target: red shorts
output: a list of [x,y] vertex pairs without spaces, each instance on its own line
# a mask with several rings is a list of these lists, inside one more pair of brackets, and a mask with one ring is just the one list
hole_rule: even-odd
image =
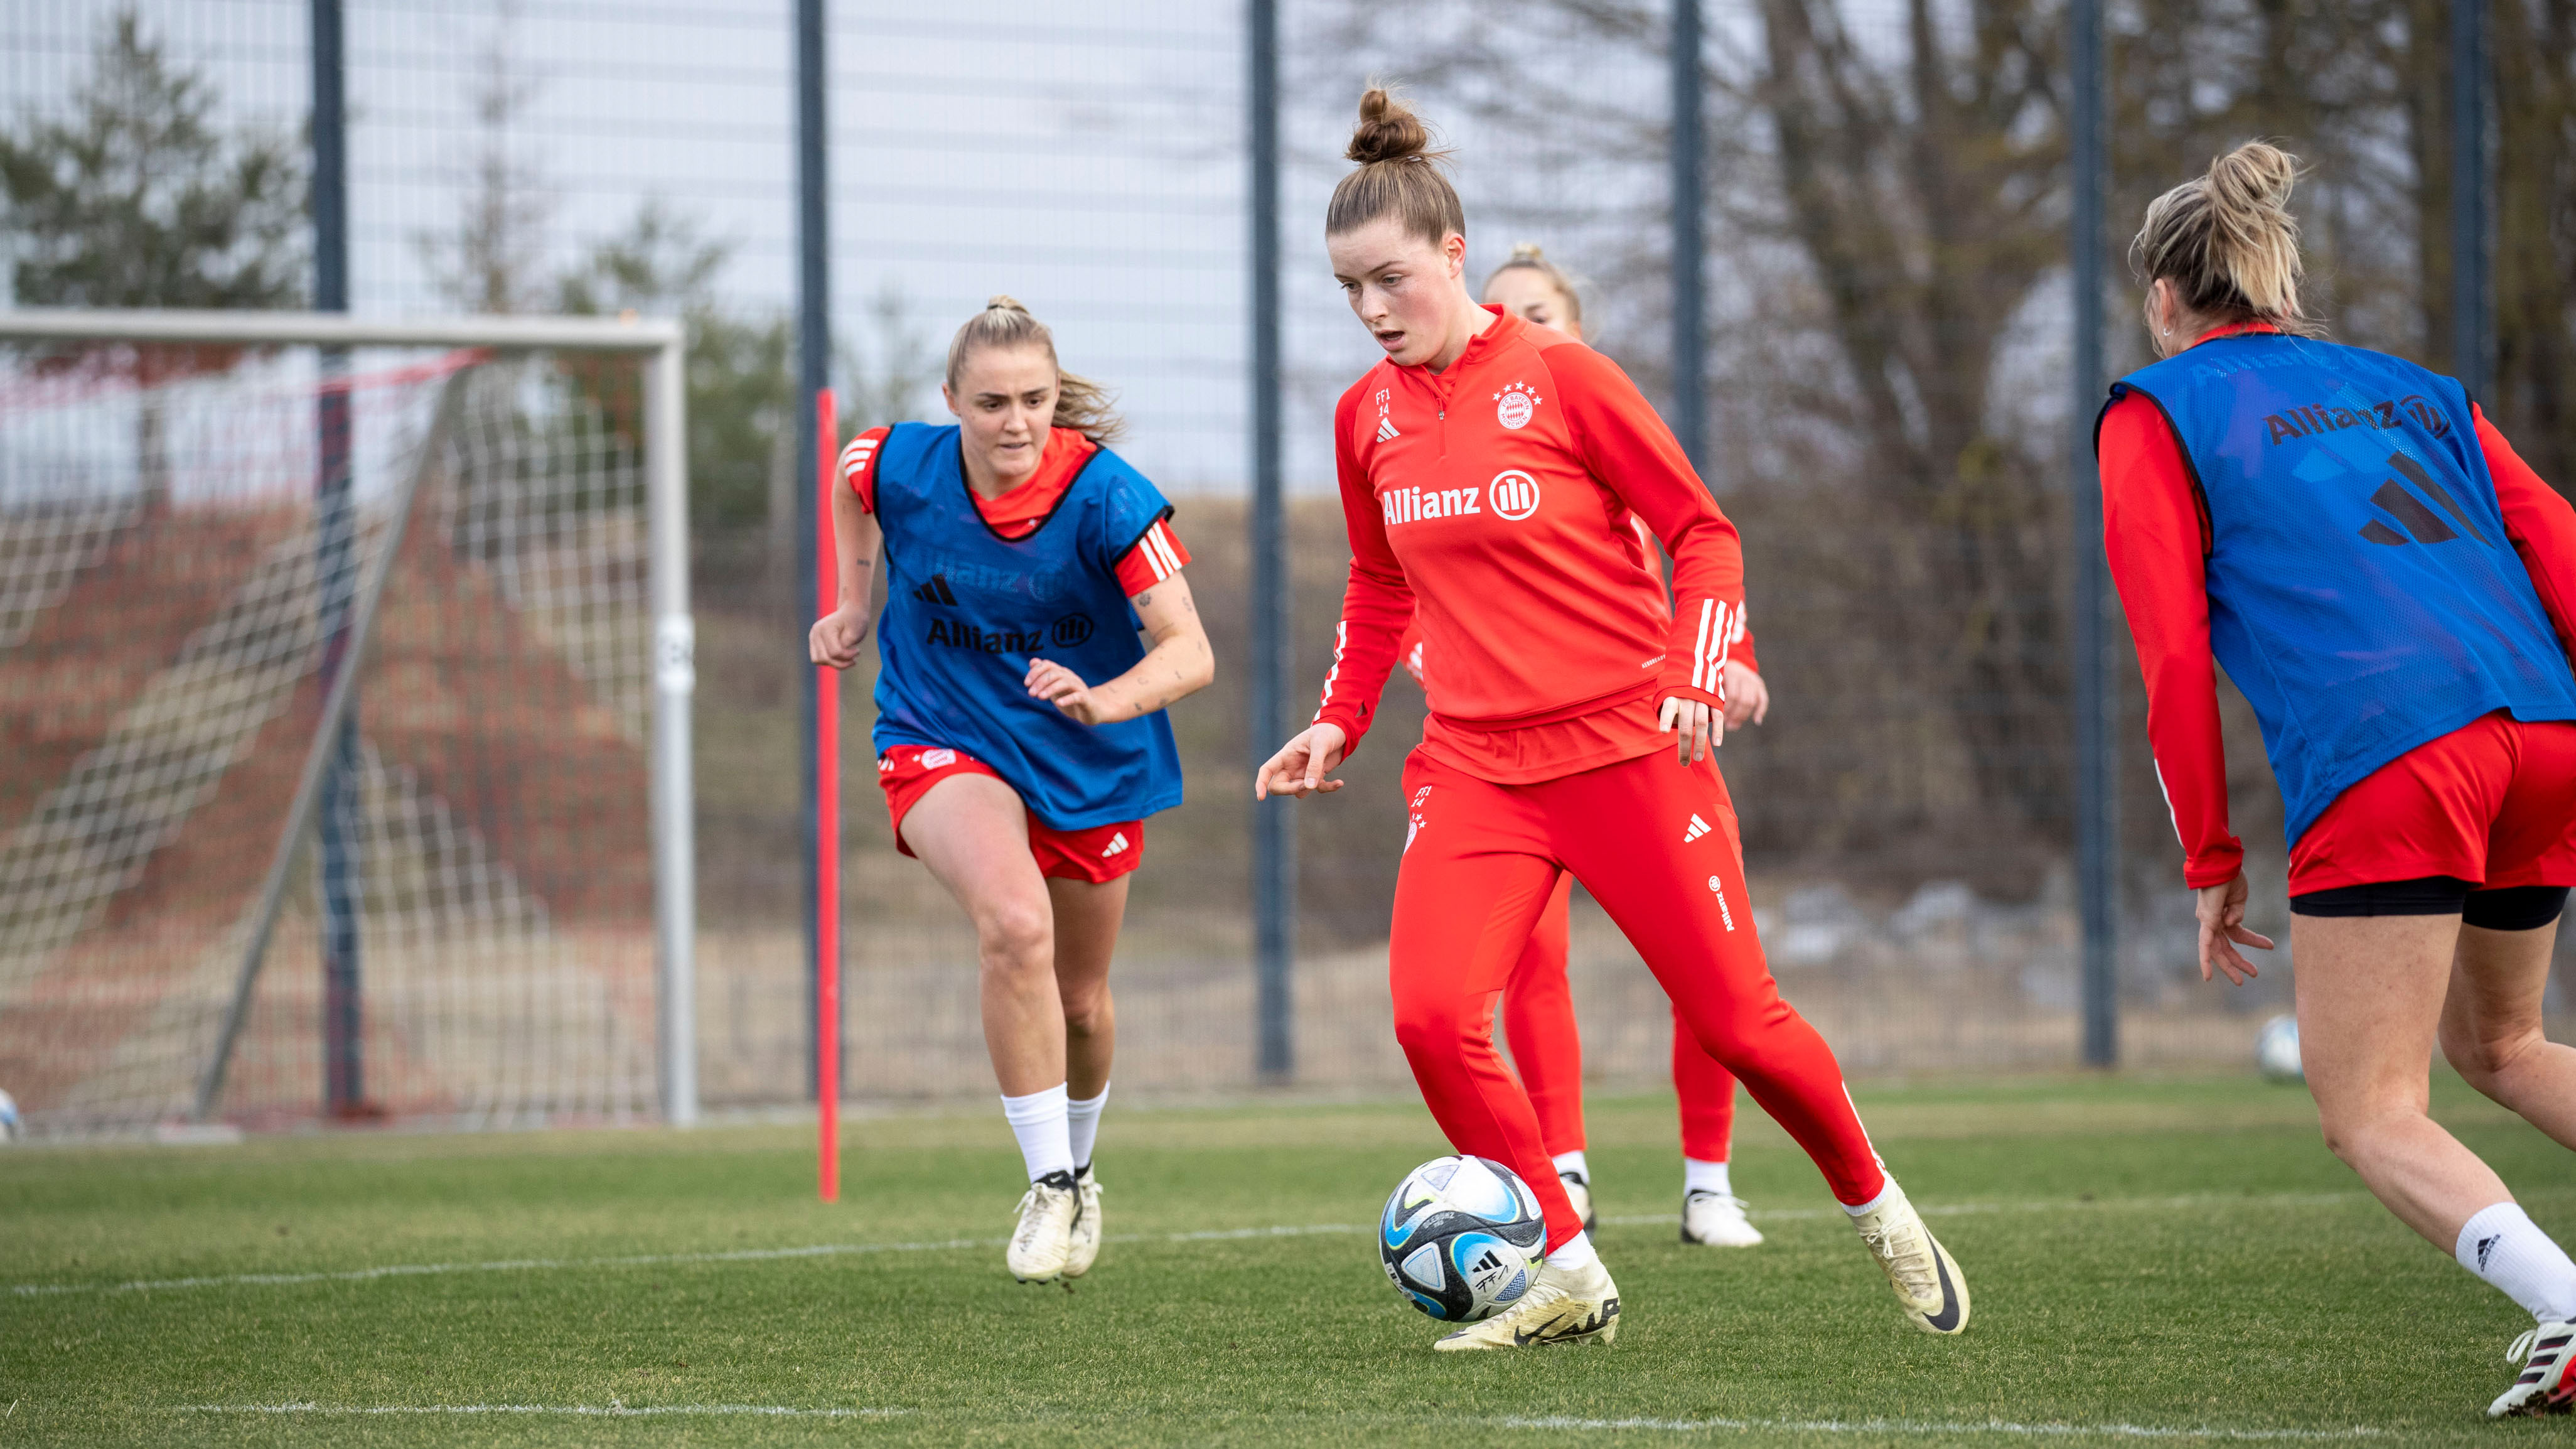
[[2418,747],[2346,789],[2301,836],[2291,855],[2287,893],[2294,896],[2341,887],[2449,876],[2489,889],[2532,886],[2576,886],[2576,722],[2523,723],[2498,712]]
[[[1028,818],[1029,846],[1043,876],[1104,883],[1135,870],[1141,862],[1144,835],[1141,819],[1076,830],[1063,830],[1045,824],[1032,814]],[[955,749],[896,745],[879,758],[880,783],[886,794],[899,851],[908,857],[914,854],[901,833],[906,814],[935,783],[959,774],[979,774],[1000,780],[999,774],[984,762]]]

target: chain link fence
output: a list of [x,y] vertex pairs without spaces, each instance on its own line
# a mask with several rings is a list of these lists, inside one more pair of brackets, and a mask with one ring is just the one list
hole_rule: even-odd
[[[2078,1053],[2069,682],[2070,515],[2064,5],[1708,0],[1706,49],[1709,482],[1745,533],[1753,622],[1775,706],[1725,745],[1764,937],[1784,988],[1858,1071],[2068,1066]],[[791,41],[785,7],[441,0],[349,4],[353,293],[359,311],[639,309],[689,318],[697,575],[703,1084],[710,1105],[794,1102],[808,1082],[796,758],[804,606],[793,594]],[[1191,799],[1151,824],[1118,970],[1123,1088],[1188,1094],[1250,1085],[1253,1041],[1246,717],[1244,54],[1232,7],[992,4],[831,7],[834,317],[845,420],[936,417],[939,346],[956,319],[1007,291],[1055,325],[1067,364],[1122,388],[1139,463],[1172,493],[1221,662],[1218,685],[1175,708]],[[1323,265],[1320,218],[1360,87],[1396,79],[1456,147],[1475,276],[1532,240],[1582,280],[1588,336],[1659,401],[1669,396],[1668,4],[1623,0],[1324,0],[1283,8],[1288,469],[1299,689],[1320,682],[1345,559],[1326,428],[1333,397],[1375,358]],[[2143,0],[2109,7],[2115,234],[2158,192],[2247,136],[2278,137],[2313,167],[2300,196],[2319,308],[2339,337],[2451,367],[2446,7],[2431,0],[2353,0],[2332,12]],[[2575,480],[2576,23],[2537,0],[2492,4],[2496,341],[2489,411],[2547,478]],[[898,1101],[989,1092],[975,1010],[973,942],[940,889],[894,849],[868,765],[865,669],[848,679],[849,1096]],[[122,34],[199,89],[208,131],[295,159],[307,100],[301,0],[28,0],[0,15],[0,108],[14,149],[74,120]],[[1402,1089],[1385,1003],[1383,932],[1404,825],[1395,775],[1421,699],[1401,678],[1349,792],[1299,809],[1298,1082],[1316,1090]],[[2258,1022],[2287,1005],[2286,970],[2243,992],[2198,983],[2178,853],[2145,751],[2140,690],[2123,661],[2120,982],[2124,1062],[2244,1064]],[[1668,1019],[1649,977],[1595,909],[1579,904],[1572,968],[1591,1070],[1633,1084],[1661,1076]],[[2227,733],[2261,929],[2286,927],[2279,814],[2249,714],[2230,692]],[[2140,336],[2115,325],[2113,373],[2144,359]],[[43,296],[13,230],[16,298]],[[91,306],[164,300],[93,289]]]

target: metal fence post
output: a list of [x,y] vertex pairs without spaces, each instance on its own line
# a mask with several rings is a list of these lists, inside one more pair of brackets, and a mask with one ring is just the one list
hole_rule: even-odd
[[[1280,455],[1280,329],[1278,279],[1278,217],[1277,14],[1275,0],[1248,0],[1251,320],[1252,324],[1251,396],[1253,493],[1249,522],[1252,584],[1249,599],[1252,660],[1249,728],[1252,763],[1257,767],[1289,732],[1287,697],[1292,684],[1288,640],[1290,609]],[[1261,1080],[1280,1083],[1294,1076],[1291,973],[1295,947],[1296,870],[1293,801],[1276,798],[1253,806],[1253,882],[1257,987],[1257,1068]]]
[[2116,923],[2118,884],[2115,674],[2109,656],[2113,641],[2105,619],[2109,591],[2098,478],[2093,456],[2092,422],[2103,400],[2105,109],[2100,0],[2074,0],[2072,8],[2072,175],[2073,391],[2069,423],[2073,529],[2074,767],[2078,891],[2082,926],[2081,986],[2084,1063],[2111,1066],[2118,1058]]
[[[317,854],[321,912],[322,1023],[326,1117],[358,1114],[365,1100],[363,1003],[359,920],[363,891],[363,802],[360,796],[361,745],[358,710],[353,703],[340,717],[321,784]],[[343,17],[340,0],[311,0],[309,19],[314,309],[338,314],[348,311],[348,255]],[[347,613],[357,585],[351,571],[356,520],[351,491],[351,398],[328,384],[349,374],[348,353],[336,348],[322,350],[318,362],[325,386],[317,398],[317,572],[324,582],[321,609],[329,632],[320,679],[326,695],[343,669],[357,668]]]
[[2450,0],[2450,102],[2452,129],[2453,372],[2471,397],[2493,406],[2484,395],[2490,385],[2492,341],[2489,237],[2485,25],[2485,0]]
[[1670,47],[1672,140],[1670,145],[1673,428],[1687,457],[1705,478],[1705,295],[1703,281],[1704,112],[1700,69],[1702,34],[1699,0],[1675,0]]
[[[818,447],[816,407],[827,382],[830,357],[829,308],[826,68],[826,16],[824,0],[795,0],[795,36],[798,215],[798,382],[796,398],[797,460],[815,459]],[[801,820],[806,961],[806,1071],[809,1093],[820,1092],[819,1022],[816,1011],[822,951],[818,859],[821,684],[815,671],[804,671],[801,717]],[[816,479],[811,468],[794,468],[797,565],[793,607],[799,617],[817,596]]]

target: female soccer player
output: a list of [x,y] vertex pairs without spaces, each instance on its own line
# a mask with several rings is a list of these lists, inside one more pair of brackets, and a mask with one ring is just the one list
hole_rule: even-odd
[[[1581,1048],[1567,974],[1572,876],[1561,876],[1503,992],[1502,1015],[1515,1066],[1536,1110],[1543,1140],[1577,1217],[1589,1228],[1594,1222],[1581,1097]],[[1764,1241],[1732,1189],[1728,1166],[1737,1082],[1698,1043],[1675,1012],[1671,1057],[1683,1139],[1685,1177],[1680,1236],[1688,1244],[1749,1248]],[[1580,292],[1536,244],[1523,243],[1487,278],[1482,301],[1535,325],[1552,328],[1579,343],[1583,338]],[[1739,607],[1730,651],[1721,671],[1724,724],[1736,728],[1767,716],[1768,693],[1756,663],[1754,642]],[[1423,678],[1424,652],[1417,623],[1399,647],[1401,661],[1418,684]],[[1652,540],[1632,514],[1642,545]]]
[[1165,707],[1211,682],[1213,658],[1181,569],[1188,557],[1168,525],[1172,509],[1149,482],[1105,446],[1120,427],[1100,387],[1060,368],[1049,330],[1006,296],[960,327],[948,352],[943,395],[958,425],[900,424],[863,433],[842,454],[833,504],[838,560],[838,606],[811,631],[812,660],[846,669],[868,635],[872,576],[882,540],[889,572],[873,738],[899,849],[922,860],[977,928],[984,1037],[1030,1180],[1005,1261],[1022,1282],[1081,1277],[1101,1242],[1100,1188],[1090,1158],[1110,1079],[1115,1017],[1106,978],[1133,871],[1144,854],[1143,817],[1181,802],[1180,772]]
[[[1570,338],[1478,304],[1463,286],[1464,214],[1418,119],[1380,89],[1369,90],[1326,221],[1327,252],[1356,314],[1387,355],[1341,398],[1334,431],[1352,560],[1336,654],[1317,719],[1262,766],[1255,791],[1307,795],[1341,786],[1330,774],[1363,737],[1416,606],[1430,655],[1430,719],[1404,773],[1411,829],[1396,892],[1390,947],[1396,1034],[1435,1117],[1456,1149],[1503,1160],[1532,1185],[1547,1212],[1547,1259],[1512,1309],[1439,1340],[1450,1350],[1612,1339],[1620,1308],[1617,1290],[1553,1171],[1529,1096],[1494,1051],[1490,1012],[1561,874],[1571,869],[1628,935],[1701,1042],[1812,1155],[1918,1326],[1946,1334],[1965,1326],[1969,1301],[1958,1271],[1874,1155],[1829,1048],[1779,996],[1754,935],[1726,789],[1709,758],[1722,733],[1720,680],[1742,594],[1738,539],[1660,421],[1620,370]],[[1628,520],[1641,516],[1674,560],[1675,609]]]
[[2328,1144],[2399,1218],[2534,1314],[2537,1324],[2511,1351],[2524,1372],[2488,1409],[2491,1417],[2565,1412],[2576,1399],[2568,1349],[2576,1336],[2576,1264],[2523,1213],[2494,1172],[2426,1115],[2431,1043],[2474,1085],[2565,1145],[2576,1146],[2576,1050],[2544,1040],[2540,1012],[2557,922],[2576,871],[2576,685],[2565,647],[2576,638],[2576,513],[2526,466],[2455,381],[2391,356],[2320,341],[2300,305],[2293,157],[2255,142],[2155,200],[2134,243],[2157,362],[2117,382],[2097,427],[2107,549],[2145,671],[2152,748],[2198,896],[2201,969],[2241,983],[2256,972],[2236,947],[2273,944],[2243,926],[2248,890],[2229,816],[2212,658],[2253,703],[2286,807],[2297,1007],[2304,1067]]

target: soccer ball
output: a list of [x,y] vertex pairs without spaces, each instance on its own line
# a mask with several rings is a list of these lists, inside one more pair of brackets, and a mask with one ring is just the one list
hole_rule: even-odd
[[1512,1305],[1527,1291],[1547,1236],[1544,1215],[1531,1189],[1505,1164],[1476,1156],[1448,1156],[1431,1160],[1408,1173],[1387,1201],[1378,1236],[1381,1265],[1399,1292],[1424,1313],[1442,1321],[1466,1323],[1482,1320]]
[[21,1135],[23,1128],[20,1112],[13,1098],[4,1090],[0,1090],[0,1143],[14,1141]]
[[2294,1016],[2285,1014],[2268,1019],[2259,1030],[2256,1045],[2256,1059],[2259,1070],[2266,1079],[2281,1082],[2299,1082],[2304,1080],[2300,1051],[2298,1027]]

